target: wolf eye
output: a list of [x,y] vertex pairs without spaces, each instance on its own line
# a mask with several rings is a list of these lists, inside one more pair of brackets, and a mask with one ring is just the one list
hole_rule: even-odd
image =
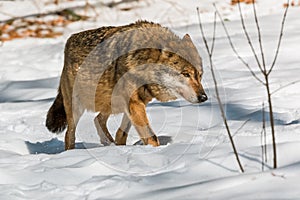
[[182,72],[182,75],[185,77],[189,78],[190,76],[190,74],[186,72]]

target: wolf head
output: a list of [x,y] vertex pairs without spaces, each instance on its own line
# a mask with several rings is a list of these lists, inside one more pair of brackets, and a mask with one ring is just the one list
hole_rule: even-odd
[[[174,47],[167,48],[162,51],[162,59],[165,59],[168,66],[168,72],[163,74],[165,75],[162,78],[163,85],[164,85],[171,89],[175,95],[181,96],[188,101],[192,103],[199,103],[204,102],[208,99],[206,94],[201,83],[202,76],[203,72],[202,67],[202,62],[198,52],[189,35],[187,33],[178,44],[173,44],[177,48],[174,52]],[[172,51],[169,50],[172,49]]]
[[[202,75],[202,62],[198,52],[189,35],[187,33],[182,39],[168,29],[156,24],[145,22],[138,22],[133,29],[127,30],[116,36],[107,44],[117,44],[118,47],[116,52],[122,55],[117,63],[121,63],[126,65],[125,69],[126,76],[121,73],[122,79],[125,85],[126,81],[131,84],[125,86],[119,87],[120,91],[124,88],[133,88],[128,90],[128,97],[135,89],[145,85],[151,85],[151,92],[152,96],[162,101],[173,100],[180,96],[192,103],[200,103],[206,101],[207,97],[201,83]],[[116,49],[114,48],[100,48],[103,49]],[[107,55],[105,52],[100,55]],[[122,69],[120,66],[118,70]]]

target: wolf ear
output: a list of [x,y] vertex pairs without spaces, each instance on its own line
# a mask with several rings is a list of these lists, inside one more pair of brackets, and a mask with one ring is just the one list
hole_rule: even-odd
[[182,40],[184,41],[191,42],[192,41],[190,35],[189,34],[185,34]]
[[192,40],[189,34],[185,34],[185,35],[182,39],[182,40],[184,43],[185,44],[190,47],[196,49],[197,49]]

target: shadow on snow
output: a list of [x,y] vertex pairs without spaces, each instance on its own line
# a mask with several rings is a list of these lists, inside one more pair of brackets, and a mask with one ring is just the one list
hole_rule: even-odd
[[39,79],[35,80],[25,81],[16,81],[2,82],[0,86],[0,92],[1,94],[0,99],[0,103],[11,102],[9,103],[26,102],[30,102],[51,101],[55,98],[45,95],[45,92],[50,89],[57,89],[59,82],[59,77],[55,77],[53,78]]
[[[26,144],[30,154],[57,154],[62,152],[65,151],[64,146],[64,142],[59,140],[56,138],[52,138],[51,140],[42,142],[32,143],[28,141],[25,142],[25,145]],[[86,149],[86,147],[84,143],[76,143],[76,149]]]
[[[229,103],[223,105],[226,113],[227,120],[241,121],[245,121],[249,120],[255,122],[262,122],[263,120],[263,113],[262,109],[250,109],[246,108],[246,106],[242,104],[235,104]],[[219,107],[217,103],[207,102],[200,104],[191,104],[182,100],[178,100],[180,101],[165,102],[167,103],[158,102],[154,102],[149,104],[149,107],[156,107],[160,106],[165,107],[181,108],[188,107],[204,107],[202,108],[208,107],[212,109],[210,110],[219,110]],[[300,123],[300,119],[287,120],[283,119],[283,114],[285,113],[272,112],[274,113],[275,125],[289,125],[298,124]],[[269,118],[269,113],[266,107],[264,113],[266,123],[267,122],[270,121]]]
[[[64,142],[59,140],[56,138],[52,138],[52,139],[48,141],[32,143],[28,141],[25,142],[30,154],[58,154],[65,151],[64,146]],[[91,143],[79,142],[75,144],[75,149],[87,149],[96,148],[100,147],[105,148],[103,145],[95,143]],[[171,136],[158,136],[161,145],[167,145],[167,144],[172,142],[172,140]],[[141,145],[143,144],[141,140],[135,142],[134,145]]]

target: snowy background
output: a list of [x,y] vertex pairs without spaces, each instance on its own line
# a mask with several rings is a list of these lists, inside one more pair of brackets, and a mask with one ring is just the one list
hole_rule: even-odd
[[[223,102],[245,173],[240,172],[221,119],[214,93],[214,87],[199,29],[196,7],[200,9],[208,39],[211,40],[213,16],[214,9],[210,0],[188,0],[184,1],[166,0],[146,0],[110,5],[111,1],[61,1],[56,5],[51,1],[0,1],[0,21],[14,17],[59,10],[69,7],[83,7],[79,12],[91,18],[71,23],[62,29],[62,35],[54,38],[33,38],[29,37],[5,41],[0,48],[0,199],[155,199],[300,199],[300,89],[300,54],[300,6],[294,6],[289,8],[282,44],[277,63],[270,77],[273,94],[277,143],[278,147],[278,169],[272,170],[271,129],[267,125],[267,161],[262,168],[261,134],[262,130],[262,103],[266,101],[266,94],[263,86],[259,84],[236,58],[230,48],[220,23],[217,24],[216,43],[214,59]],[[73,33],[83,30],[108,25],[121,25],[133,22],[139,19],[144,19],[160,23],[182,37],[186,32],[191,35],[204,61],[204,78],[203,83],[210,100],[200,105],[192,105],[183,100],[166,103],[154,101],[147,108],[148,115],[154,130],[166,145],[158,147],[132,145],[138,140],[137,132],[131,128],[127,146],[101,146],[91,119],[94,114],[88,113],[81,119],[77,133],[76,150],[64,151],[64,134],[54,135],[44,127],[46,114],[55,97],[60,75],[63,65],[63,51],[66,40]],[[271,62],[274,55],[278,39],[285,1],[277,0],[257,0],[257,7],[263,35],[263,44],[266,51],[267,65]],[[226,22],[234,42],[239,52],[251,65],[256,64],[242,32],[237,5],[231,5],[229,0],[214,0]],[[242,4],[251,37],[257,39],[251,5]],[[116,115],[109,118],[109,130],[114,134],[120,122],[120,116]],[[254,68],[258,74],[260,69]]]

